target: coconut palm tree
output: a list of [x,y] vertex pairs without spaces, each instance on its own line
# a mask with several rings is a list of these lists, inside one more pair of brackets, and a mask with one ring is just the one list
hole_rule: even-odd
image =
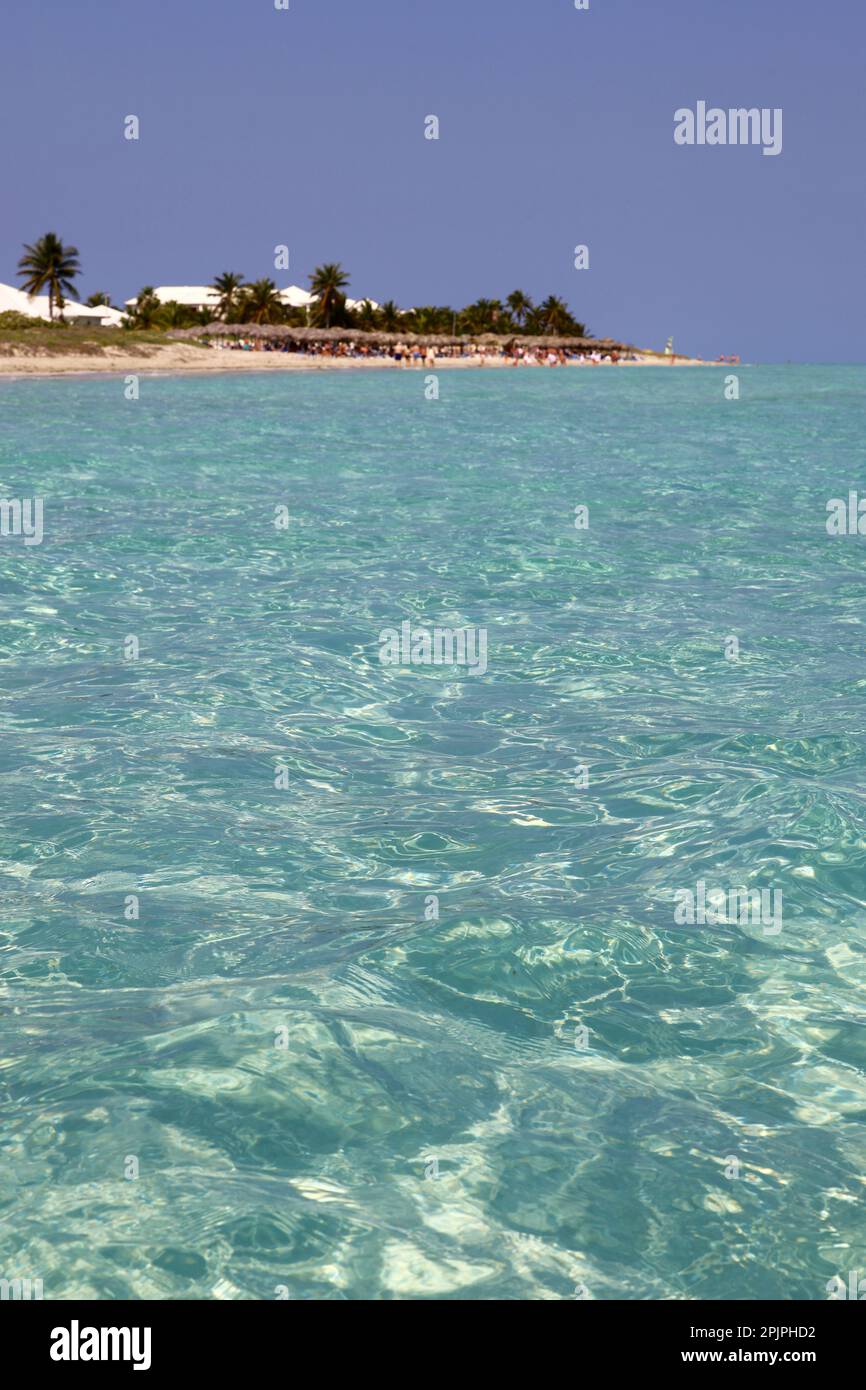
[[184,305],[172,300],[160,305],[156,324],[161,328],[172,329],[191,327],[210,321],[208,317],[202,320],[200,311],[188,305]]
[[482,299],[477,302],[477,306],[481,315],[487,319],[489,331],[496,331],[497,324],[502,317],[504,311],[501,301],[494,299],[492,300]]
[[385,331],[394,332],[403,326],[403,314],[396,305],[394,301],[388,300],[380,307],[379,314],[380,327]]
[[216,277],[213,283],[210,287],[220,296],[216,309],[217,316],[224,321],[229,321],[230,316],[236,308],[240,290],[244,280],[244,276],[229,271]]
[[518,326],[523,326],[528,314],[533,310],[533,303],[530,297],[520,290],[514,290],[507,298],[506,303]]
[[65,246],[55,233],[51,232],[41,237],[32,245],[24,245],[25,254],[19,261],[18,274],[25,279],[22,288],[32,297],[47,286],[49,299],[49,316],[53,321],[55,301],[59,307],[61,320],[65,295],[79,298],[72,280],[81,272],[78,249],[72,246]]
[[538,308],[536,313],[541,332],[553,334],[567,334],[572,333],[579,337],[585,335],[577,331],[583,326],[576,323],[569,310],[567,305],[561,298],[550,295]]
[[283,316],[283,307],[276,284],[270,278],[263,278],[246,286],[240,295],[239,312],[239,321],[261,324],[270,324],[280,322]]
[[366,299],[359,304],[354,311],[354,322],[357,327],[365,331],[371,331],[376,329],[377,325],[377,312],[369,299]]
[[349,277],[338,263],[327,263],[317,267],[310,279],[311,292],[317,301],[317,317],[321,320],[324,327],[330,327],[333,318],[340,307],[340,297],[345,302],[345,296],[341,293],[349,282]]
[[[419,306],[412,311],[412,330],[420,334],[430,334],[448,330],[441,328],[441,311],[434,306]],[[450,321],[446,327],[450,327]]]
[[99,307],[103,306],[112,307],[109,295],[105,292],[100,291],[92,293],[85,302],[86,307]]
[[497,300],[481,299],[463,309],[459,317],[461,325],[465,331],[472,334],[496,331],[497,326],[502,326],[499,322],[503,313],[503,308],[501,302]]
[[148,329],[159,326],[162,310],[161,302],[156,295],[153,287],[147,286],[140,291],[134,304],[128,314],[128,325],[136,329]]

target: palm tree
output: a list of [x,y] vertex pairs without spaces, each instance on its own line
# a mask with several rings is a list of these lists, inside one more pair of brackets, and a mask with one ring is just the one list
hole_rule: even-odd
[[96,307],[105,306],[112,307],[109,295],[105,292],[100,291],[92,293],[85,302],[86,307]]
[[283,316],[283,307],[276,284],[270,278],[263,278],[244,287],[240,297],[239,312],[241,322],[250,322],[260,324],[267,324],[279,322]]
[[506,302],[510,311],[518,325],[522,326],[533,307],[533,303],[530,297],[520,290],[514,290],[507,298]]
[[162,312],[162,306],[152,286],[146,286],[140,291],[134,304],[127,315],[130,326],[139,329],[148,329],[158,326]]
[[157,325],[162,328],[173,329],[192,327],[201,322],[200,311],[172,300],[161,304],[158,314]]
[[354,320],[357,327],[365,331],[371,331],[376,329],[377,325],[377,312],[369,299],[365,299],[354,311]]
[[503,312],[501,301],[496,300],[480,299],[473,304],[466,307],[460,314],[460,320],[465,330],[472,334],[495,331],[498,322]]
[[218,317],[224,321],[228,321],[230,315],[237,306],[238,293],[244,280],[243,276],[229,271],[216,277],[210,288],[217,292],[219,300],[216,310]]
[[498,300],[493,300],[481,299],[476,303],[480,313],[486,319],[490,331],[495,331],[498,320],[503,316],[503,304]]
[[317,267],[310,279],[311,292],[317,300],[317,316],[322,320],[324,328],[330,327],[332,318],[340,306],[340,297],[345,304],[345,298],[342,294],[343,289],[349,282],[349,277],[338,263],[327,263]]
[[383,330],[393,332],[398,330],[403,324],[403,316],[401,312],[394,302],[388,299],[381,307],[379,313],[380,325]]
[[48,287],[50,320],[54,318],[54,303],[58,304],[61,320],[65,294],[75,298],[79,298],[72,280],[81,272],[78,248],[64,245],[56,233],[50,232],[41,237],[32,245],[24,245],[25,254],[19,261],[18,274],[24,278],[23,289],[31,296]]
[[413,331],[422,334],[429,334],[438,332],[440,328],[441,312],[434,306],[423,306],[415,308],[412,312],[412,321]]
[[560,298],[551,295],[541,304],[536,312],[541,331],[553,334],[575,333],[577,337],[585,335],[576,331],[583,326],[575,322],[565,302]]

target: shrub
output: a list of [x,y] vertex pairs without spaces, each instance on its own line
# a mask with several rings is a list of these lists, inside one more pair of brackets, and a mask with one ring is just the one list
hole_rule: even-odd
[[25,329],[45,326],[45,321],[39,318],[31,317],[14,310],[0,312],[0,329]]

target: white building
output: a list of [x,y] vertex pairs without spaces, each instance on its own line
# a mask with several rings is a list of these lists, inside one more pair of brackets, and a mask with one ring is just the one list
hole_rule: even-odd
[[[121,327],[125,316],[121,311],[107,305],[89,306],[68,301],[64,303],[63,314],[66,321],[72,324],[89,324],[93,326],[112,327]],[[39,297],[35,302],[44,308],[44,317],[49,318],[49,303],[47,297]],[[55,304],[55,318],[57,315],[57,308]]]
[[309,308],[315,302],[314,296],[300,287],[293,285],[279,291],[279,297],[285,305],[296,308]]
[[[171,302],[196,310],[207,309],[216,312],[220,297],[218,292],[207,286],[162,286],[154,288],[155,297],[163,304]],[[315,303],[315,298],[310,292],[296,285],[291,285],[278,292],[280,300],[288,307],[308,309]],[[347,308],[352,309],[361,308],[362,300],[347,299]],[[127,309],[133,309],[136,303],[136,298],[125,301]],[[380,305],[371,300],[372,308],[377,309]]]
[[[209,309],[215,312],[220,298],[218,292],[207,286],[160,286],[154,288],[154,295],[161,304],[172,302],[196,310]],[[137,296],[125,301],[126,308],[132,310],[137,302]]]
[[[279,292],[282,302],[293,307],[307,308],[312,306],[316,301],[314,296],[309,292],[297,286],[290,286]],[[347,298],[346,305],[351,310],[360,309],[365,301]],[[373,309],[378,309],[380,305],[375,301],[369,300]]]
[[[18,288],[0,283],[0,312],[13,311],[31,318],[50,320],[50,304],[48,295],[31,297]],[[73,301],[64,301],[63,315],[67,323],[89,324],[95,326],[120,326],[124,316],[121,312],[109,306],[88,307]],[[55,318],[58,318],[58,309],[55,303]]]
[[[297,286],[289,286],[279,292],[279,296],[283,303],[293,307],[308,308],[314,305],[316,301],[314,296],[309,292]],[[365,301],[347,298],[346,303],[350,310],[359,309]],[[369,300],[373,309],[378,309],[379,305],[375,301]]]

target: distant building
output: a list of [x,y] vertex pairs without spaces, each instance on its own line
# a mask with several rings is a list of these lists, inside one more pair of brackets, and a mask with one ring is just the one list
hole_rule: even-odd
[[307,308],[315,302],[312,294],[297,286],[293,285],[279,291],[279,297],[285,305],[296,308]]
[[[292,307],[305,308],[311,307],[316,301],[314,296],[309,292],[297,286],[292,285],[280,291],[279,296],[283,303]],[[359,309],[365,301],[347,298],[346,305],[351,310]],[[369,300],[373,309],[378,309],[379,305],[375,301]]]
[[[207,286],[161,286],[154,289],[154,295],[163,305],[172,302],[196,310],[208,309],[215,312],[220,298],[218,292]],[[137,302],[137,297],[125,301],[126,309],[133,310]]]
[[[155,296],[162,305],[172,302],[197,311],[206,309],[216,313],[220,295],[209,286],[161,286],[154,289]],[[0,283],[0,313],[11,310],[33,318],[50,319],[48,295],[31,297],[18,288]],[[70,300],[64,303],[63,316],[69,324],[89,324],[95,326],[121,326],[126,313],[110,306],[86,306]],[[292,285],[279,291],[279,298],[287,307],[308,309],[315,304],[314,296],[300,287]],[[347,298],[347,307],[351,310],[360,309],[365,301]],[[128,312],[135,308],[137,298],[125,300],[125,307]],[[374,310],[380,307],[375,301],[369,300]],[[55,303],[55,319],[59,316]]]
[[[216,312],[220,297],[218,292],[207,286],[162,286],[154,288],[155,297],[163,304],[172,302],[197,311],[204,309]],[[278,292],[280,300],[288,307],[307,309],[315,303],[315,298],[311,293],[296,285],[291,285]],[[360,308],[364,301],[360,300],[347,299],[347,308],[352,309]],[[132,310],[136,303],[136,298],[125,301],[127,309]],[[379,307],[377,302],[370,300],[374,309]]]
[[[18,288],[0,283],[0,312],[15,311],[28,317],[50,320],[49,296],[45,295],[31,297]],[[120,326],[124,316],[122,312],[109,306],[88,307],[73,301],[64,301],[63,316],[67,323],[89,324],[93,326]],[[55,319],[59,317],[58,307],[55,302]]]

